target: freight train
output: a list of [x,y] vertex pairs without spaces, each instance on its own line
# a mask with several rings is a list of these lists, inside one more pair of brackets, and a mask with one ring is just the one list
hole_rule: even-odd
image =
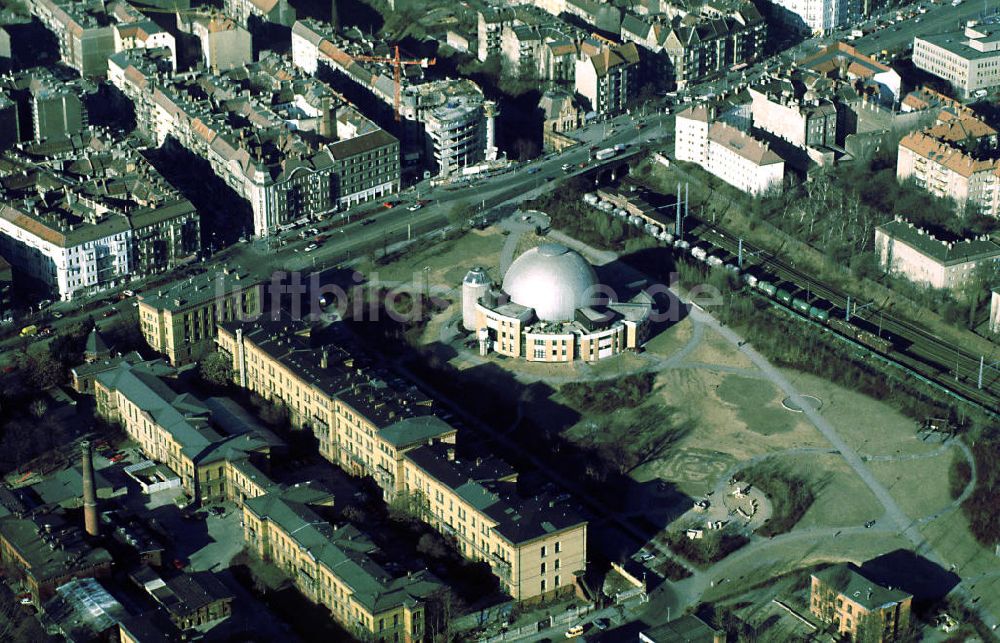
[[748,270],[741,269],[737,258],[727,251],[702,238],[693,238],[689,241],[672,233],[669,227],[648,223],[646,219],[633,215],[599,198],[595,193],[588,193],[583,196],[584,203],[645,231],[666,246],[672,247],[677,255],[712,268],[720,268],[738,276],[748,289],[776,302],[806,318],[823,325],[838,333],[882,354],[890,354],[903,340],[881,332],[873,332],[868,328],[872,325],[856,316],[847,322],[844,310],[836,307],[830,302],[813,294],[806,288],[778,279],[756,266]]

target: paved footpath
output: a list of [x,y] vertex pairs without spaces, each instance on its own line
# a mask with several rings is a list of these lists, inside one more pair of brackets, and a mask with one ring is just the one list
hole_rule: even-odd
[[[951,561],[946,561],[934,549],[919,531],[920,523],[906,515],[886,488],[874,476],[862,457],[842,439],[835,427],[826,420],[812,404],[810,400],[802,395],[781,372],[733,330],[723,325],[702,309],[692,306],[691,313],[693,318],[709,327],[737,347],[794,403],[798,405],[809,420],[840,454],[847,463],[868,487],[885,510],[885,516],[912,545],[917,553],[946,569],[951,568]],[[999,623],[997,617],[981,606],[978,613],[988,627],[995,629]],[[952,593],[969,605],[970,597],[964,584],[958,584]]]

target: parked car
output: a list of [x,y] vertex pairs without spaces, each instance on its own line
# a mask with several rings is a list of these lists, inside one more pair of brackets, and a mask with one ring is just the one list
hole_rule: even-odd
[[576,625],[566,630],[565,634],[565,638],[570,639],[580,637],[584,632],[584,627],[581,625]]
[[362,220],[361,225],[364,226],[370,225],[376,222],[374,221],[376,220],[368,218],[370,219],[366,219]]
[[605,630],[609,628],[611,624],[609,618],[599,618],[594,621],[594,625],[600,630]]

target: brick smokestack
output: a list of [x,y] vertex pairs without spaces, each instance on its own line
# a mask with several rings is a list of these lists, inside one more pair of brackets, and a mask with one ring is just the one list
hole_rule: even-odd
[[82,465],[82,482],[85,531],[92,536],[97,536],[99,532],[99,524],[97,512],[97,502],[91,446],[90,441],[83,441],[81,445]]

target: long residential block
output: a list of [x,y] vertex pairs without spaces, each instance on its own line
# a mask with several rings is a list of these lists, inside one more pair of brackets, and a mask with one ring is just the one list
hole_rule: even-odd
[[135,50],[118,53],[109,60],[109,81],[133,101],[139,126],[160,146],[169,137],[193,153],[207,160],[215,174],[250,204],[253,214],[253,233],[258,236],[272,235],[279,227],[299,220],[325,216],[340,208],[399,191],[399,144],[397,139],[368,120],[325,84],[299,73],[290,63],[274,55],[228,74],[189,73],[171,77],[154,50]]
[[220,351],[231,358],[236,383],[271,400],[282,402],[289,411],[293,426],[311,430],[317,439],[321,456],[353,475],[371,477],[382,490],[385,501],[401,503],[445,535],[450,536],[465,557],[486,562],[501,581],[503,589],[518,600],[564,591],[586,570],[586,522],[565,504],[566,498],[522,497],[516,491],[516,473],[507,464],[492,458],[455,458],[456,429],[434,415],[432,401],[406,382],[374,368],[342,347],[330,344],[314,347],[308,337],[284,323],[220,324],[217,341]]

